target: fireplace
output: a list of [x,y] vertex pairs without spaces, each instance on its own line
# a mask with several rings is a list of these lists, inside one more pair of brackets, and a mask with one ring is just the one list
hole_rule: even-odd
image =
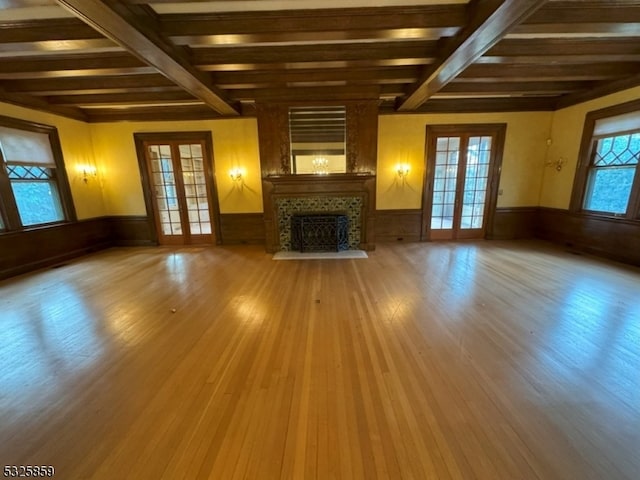
[[296,250],[293,240],[292,229],[292,223],[294,216],[302,214],[314,214],[319,215],[340,212],[346,216],[348,224],[347,235],[349,239],[348,249],[360,249],[362,209],[363,205],[362,198],[355,196],[321,196],[289,197],[276,198],[276,215],[278,226],[279,250],[284,251]]
[[348,220],[348,249],[374,250],[375,195],[375,176],[359,174],[342,174],[340,175],[314,175],[312,179],[302,175],[270,176],[263,179],[263,193],[265,204],[264,216],[267,245],[267,250],[271,252],[294,250],[291,225],[293,216],[297,214],[334,214],[338,212],[344,214]]

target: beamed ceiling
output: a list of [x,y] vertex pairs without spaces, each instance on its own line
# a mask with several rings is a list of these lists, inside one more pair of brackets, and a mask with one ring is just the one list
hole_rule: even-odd
[[255,115],[255,102],[337,102],[360,99],[378,99],[381,112],[467,112],[553,110],[640,84],[640,0],[279,0],[157,1],[150,4],[140,0],[0,0],[0,100],[91,122],[129,120],[195,119]]

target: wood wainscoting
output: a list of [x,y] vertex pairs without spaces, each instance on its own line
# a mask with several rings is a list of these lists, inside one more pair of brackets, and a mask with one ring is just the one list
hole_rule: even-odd
[[631,264],[640,266],[640,221],[635,221],[571,212],[567,210],[539,207],[537,216],[535,236],[555,243],[562,244],[573,249]]
[[144,246],[157,245],[157,236],[155,231],[151,226],[147,216],[112,216],[107,217],[110,225],[113,244],[119,246]]
[[[115,246],[153,246],[158,244],[156,234],[146,216],[105,216],[52,226],[31,229],[25,231],[0,234],[0,280],[39,269],[59,264],[89,253]],[[225,214],[221,216],[222,232],[222,244],[265,244],[264,220],[262,212],[248,214]]]
[[222,244],[226,245],[237,244],[265,244],[265,230],[263,213],[242,213],[240,214],[220,214],[221,236]]
[[[425,240],[425,234],[421,232],[422,220],[422,209],[408,209],[406,210],[377,210],[376,215],[376,239],[381,242],[393,242],[398,241],[415,242]],[[536,230],[538,207],[511,207],[509,208],[497,208],[493,216],[493,223],[487,225],[486,239],[510,239],[533,238]]]
[[[157,241],[145,216],[107,216],[20,232],[0,234],[0,279],[6,278],[49,266],[58,264],[88,253],[113,246],[137,246],[156,245]],[[487,239],[514,239],[535,237],[566,246],[573,249],[634,265],[640,265],[640,222],[574,213],[567,210],[542,207],[497,208]],[[371,228],[375,217],[374,232],[369,231],[370,236],[380,242],[421,242],[421,209],[404,210],[379,210],[370,216],[367,228]],[[222,244],[266,244],[266,237],[263,213],[221,214]]]
[[416,242],[421,241],[422,209],[408,209],[406,210],[378,210],[376,213],[376,239],[380,242],[393,242],[397,241]]
[[535,233],[538,213],[538,207],[510,207],[506,208],[497,208],[493,217],[493,224],[487,229],[487,239],[505,240],[512,239],[533,238]]
[[90,252],[113,246],[113,240],[109,220],[105,217],[100,217],[52,226],[30,229],[25,231],[0,234],[0,279],[6,278],[63,262]]
[[148,222],[146,216],[105,216],[57,225],[30,229],[19,232],[11,232],[0,235],[0,280],[61,263],[88,253],[115,246],[136,246],[157,244],[148,228]]

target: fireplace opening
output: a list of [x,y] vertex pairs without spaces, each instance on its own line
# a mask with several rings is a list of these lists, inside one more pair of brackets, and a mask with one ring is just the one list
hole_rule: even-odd
[[317,251],[343,251],[349,249],[349,220],[348,215],[344,212],[312,212],[310,213],[297,213],[292,215],[291,220],[291,241],[292,249],[302,252]]

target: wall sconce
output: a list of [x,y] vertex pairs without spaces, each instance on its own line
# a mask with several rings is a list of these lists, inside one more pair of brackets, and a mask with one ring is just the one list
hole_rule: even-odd
[[400,178],[404,180],[407,175],[408,175],[410,171],[410,167],[409,164],[403,163],[402,164],[398,164],[395,169],[396,173]]
[[234,182],[238,182],[242,181],[243,175],[244,174],[243,169],[238,167],[233,167],[229,172],[230,177]]
[[566,162],[566,160],[564,157],[560,157],[556,160],[551,160],[547,161],[545,165],[548,167],[554,167],[556,171],[560,172],[561,171],[563,166]]
[[81,171],[82,179],[85,184],[88,183],[90,178],[96,178],[97,176],[97,169],[95,166],[89,165],[80,165],[77,169]]

